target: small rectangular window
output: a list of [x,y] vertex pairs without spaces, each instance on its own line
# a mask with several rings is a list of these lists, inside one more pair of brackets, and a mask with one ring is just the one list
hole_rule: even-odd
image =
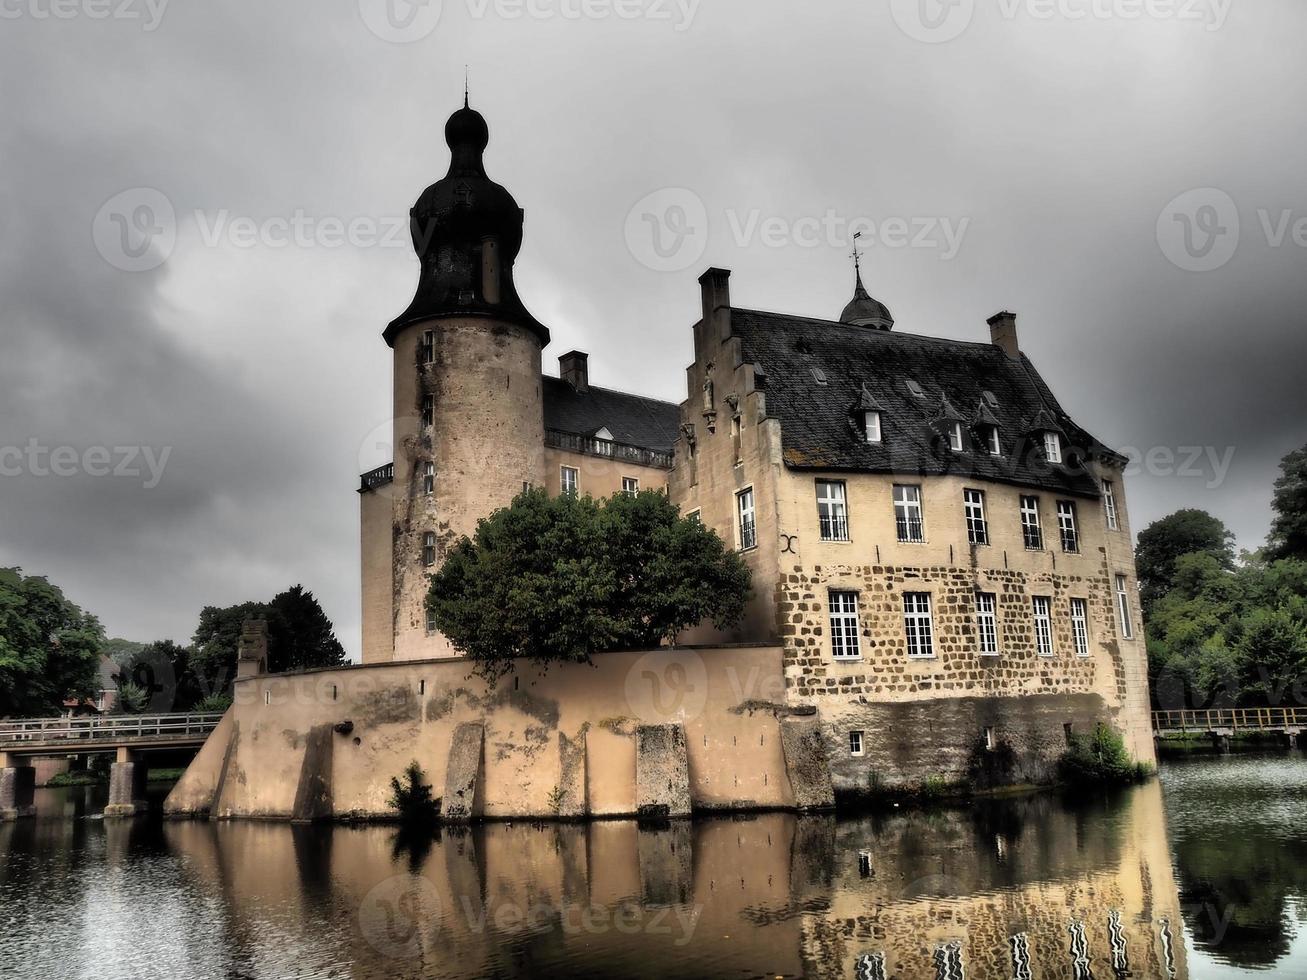
[[968,489],[964,491],[964,507],[969,543],[976,545],[989,545],[985,508],[985,496],[983,491]]
[[422,558],[424,566],[431,567],[435,565],[436,561],[436,533],[427,531],[424,535]]
[[1051,601],[1049,597],[1037,596],[1032,599],[1034,623],[1037,651],[1038,655],[1044,657],[1052,657],[1054,653],[1051,614]]
[[425,331],[422,336],[420,348],[420,359],[422,364],[430,364],[434,362],[435,337],[434,331]]
[[1048,462],[1053,463],[1062,463],[1062,453],[1060,436],[1056,433],[1047,431],[1044,435],[1044,443],[1045,455]]
[[1119,524],[1117,507],[1114,488],[1114,484],[1110,481],[1103,481],[1102,488],[1103,502],[1107,526],[1109,530],[1119,530]]
[[426,683],[425,679],[419,679],[418,690],[419,695],[425,695],[426,687]]
[[622,482],[622,489],[623,493],[629,496],[634,496],[638,494],[639,490],[639,481],[637,478],[623,477]]
[[1133,626],[1128,587],[1128,581],[1126,576],[1117,574],[1115,578],[1115,582],[1121,633],[1124,639],[1133,639]]
[[[436,618],[433,610],[427,605],[426,610],[425,624],[426,632],[430,634],[437,632]],[[421,683],[425,684],[425,680]]]
[[998,426],[988,426],[986,433],[986,441],[989,454],[993,456],[1002,456],[1002,451],[1001,438]]
[[924,543],[924,519],[920,486],[912,485],[895,485],[893,489],[893,498],[898,541],[906,543]]
[[564,494],[576,494],[579,490],[579,471],[576,467],[562,466],[560,472],[560,478],[561,492]]
[[929,593],[911,592],[904,594],[903,601],[905,627],[908,657],[914,659],[929,659],[934,657],[933,640],[933,623],[931,611],[931,597]]
[[745,551],[755,548],[757,544],[754,497],[753,489],[749,488],[737,494],[738,533],[740,549]]
[[424,464],[423,481],[423,493],[430,496],[434,493],[435,475],[435,463],[429,461]]
[[997,745],[995,730],[992,726],[986,726],[983,731],[984,742],[986,750],[993,751]]
[[864,416],[865,436],[868,443],[882,443],[882,430],[881,413],[878,411],[867,411]]
[[702,519],[701,510],[697,509],[685,515],[687,520],[691,521],[692,523],[702,525]]
[[1058,519],[1062,550],[1068,553],[1076,553],[1080,551],[1075,503],[1070,501],[1058,501],[1057,506]]
[[825,541],[849,541],[849,530],[846,497],[846,484],[842,481],[816,480],[816,489],[821,539]]
[[864,731],[849,731],[849,740],[850,756],[859,757],[864,754]]
[[954,452],[962,452],[964,447],[962,427],[961,422],[952,422],[949,432],[950,449]]
[[1076,655],[1082,658],[1090,657],[1088,629],[1088,609],[1087,600],[1082,598],[1071,598],[1070,603],[1070,608],[1073,638]]
[[423,428],[431,427],[434,423],[434,397],[429,394],[423,396],[421,404],[421,424]]
[[1021,496],[1020,502],[1021,519],[1024,543],[1027,550],[1043,550],[1042,529],[1039,510],[1039,498],[1035,496]]
[[976,597],[976,609],[978,644],[978,651],[981,656],[997,656],[999,652],[998,642],[996,602],[996,593],[977,592]]
[[857,593],[850,591],[830,591],[828,595],[829,621],[832,643],[832,654],[835,660],[855,660],[860,658],[860,637]]
[[738,415],[734,415],[731,420],[731,431],[734,465],[739,466],[743,464],[742,453],[742,418]]

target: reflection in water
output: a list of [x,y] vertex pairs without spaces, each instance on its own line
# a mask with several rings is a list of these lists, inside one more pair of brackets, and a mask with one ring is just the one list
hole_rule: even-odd
[[664,977],[782,976],[999,980],[1052,977],[1186,978],[1185,953],[1168,930],[1182,915],[1168,853],[1161,788],[1154,783],[1088,806],[1044,796],[988,803],[964,810],[900,813],[848,820],[778,814],[647,826],[624,822],[566,825],[493,824],[414,841],[384,827],[308,828],[256,823],[150,822],[107,823],[77,818],[95,810],[91,798],[47,792],[39,802],[46,817],[0,828],[0,903],[7,931],[0,976],[195,977]]

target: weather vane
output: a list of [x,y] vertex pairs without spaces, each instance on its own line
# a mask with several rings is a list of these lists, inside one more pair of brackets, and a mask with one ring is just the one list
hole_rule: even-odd
[[855,267],[855,273],[860,277],[860,251],[858,245],[858,241],[862,236],[863,232],[859,231],[854,233],[853,238],[853,249],[851,256],[854,261]]

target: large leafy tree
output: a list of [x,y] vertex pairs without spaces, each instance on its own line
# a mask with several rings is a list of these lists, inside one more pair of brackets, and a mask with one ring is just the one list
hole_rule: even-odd
[[91,697],[97,688],[99,659],[105,638],[99,621],[68,600],[60,590],[42,577],[23,576],[19,568],[0,569],[0,716],[42,715],[59,712],[65,699]]
[[742,560],[709,529],[682,516],[664,494],[652,490],[598,501],[568,493],[554,498],[535,488],[480,522],[473,538],[460,540],[432,580],[427,602],[438,629],[475,662],[478,674],[494,679],[511,670],[514,657],[526,657],[544,664],[589,661],[595,652],[653,648],[685,629],[708,619],[724,627],[737,623],[750,590],[750,574]]
[[1281,463],[1282,474],[1275,484],[1272,505],[1274,513],[1267,548],[1268,557],[1272,559],[1298,558],[1307,560],[1307,446],[1285,456]]
[[1222,521],[1203,510],[1181,509],[1151,524],[1139,534],[1136,549],[1136,562],[1145,612],[1150,614],[1154,603],[1174,587],[1176,563],[1181,556],[1200,552],[1210,554],[1222,568],[1229,570],[1234,568],[1233,535]]

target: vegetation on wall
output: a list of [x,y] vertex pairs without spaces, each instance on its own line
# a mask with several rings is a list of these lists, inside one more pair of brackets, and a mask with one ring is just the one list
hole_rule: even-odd
[[533,489],[521,493],[511,505],[480,521],[473,538],[460,540],[433,578],[426,603],[439,630],[476,663],[477,673],[493,681],[511,670],[513,658],[524,657],[542,663],[589,662],[595,652],[653,648],[707,619],[724,628],[738,622],[749,594],[750,573],[741,558],[711,530],[682,516],[665,494],[652,490],[600,500],[568,494],[551,498],[544,490]]
[[98,664],[105,637],[99,621],[66,598],[60,590],[43,577],[24,576],[19,568],[0,568],[0,717],[46,715],[61,712],[65,699],[93,697],[98,687]]
[[1108,784],[1121,785],[1144,780],[1150,773],[1150,769],[1143,764],[1135,762],[1130,758],[1121,735],[1105,724],[1099,723],[1092,734],[1074,734],[1070,736],[1068,748],[1058,761],[1058,776],[1061,781],[1072,786],[1101,785]]
[[1284,477],[1277,482],[1273,502],[1275,517],[1267,549],[1233,557],[1230,533],[1218,519],[1201,511],[1181,511],[1150,526],[1139,535],[1138,568],[1144,591],[1150,678],[1155,707],[1165,709],[1245,706],[1294,706],[1307,704],[1307,552],[1300,537],[1307,515],[1307,450],[1299,450],[1283,460]]
[[391,794],[387,804],[397,812],[402,823],[412,827],[427,827],[435,824],[439,816],[441,800],[433,797],[432,787],[423,782],[426,774],[415,759],[406,768],[401,777],[391,777]]

